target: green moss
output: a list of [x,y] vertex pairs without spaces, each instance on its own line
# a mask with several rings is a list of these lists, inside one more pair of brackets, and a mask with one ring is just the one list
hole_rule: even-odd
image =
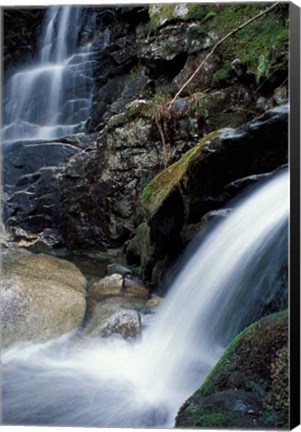
[[[288,327],[287,310],[266,316],[245,329],[234,338],[219,361],[209,374],[203,384],[184,404],[180,409],[176,421],[176,426],[221,427],[243,427],[256,426],[279,428],[288,428],[289,401],[288,388]],[[248,413],[238,412],[233,405],[237,400],[241,400],[248,404],[254,405],[255,409],[250,418]]]
[[226,421],[230,420],[232,416],[230,413],[225,412],[221,412],[217,411],[219,412],[213,412],[203,415],[202,416],[198,418],[197,425],[195,426],[208,427],[215,427],[215,428],[226,423]]
[[188,13],[185,15],[184,19],[188,21],[189,20],[206,20],[211,18],[213,12],[210,10],[210,6],[202,4],[194,3],[188,3],[187,5],[188,9]]
[[213,113],[210,117],[210,119],[215,129],[221,129],[227,127],[236,128],[242,125],[245,121],[245,117],[243,112],[238,111],[238,112],[217,113]]
[[189,166],[193,161],[201,156],[203,144],[214,137],[219,133],[215,131],[204,137],[198,144],[183,155],[180,160],[171,165],[158,174],[146,187],[143,192],[141,198],[142,203],[149,217],[159,208],[161,204],[169,195],[176,186],[180,186],[179,184],[182,178]]
[[137,265],[137,271],[139,271],[139,276],[142,276],[142,273],[148,258],[149,258],[151,245],[150,242],[150,229],[147,223],[142,223],[137,227],[135,237],[130,240],[127,250],[127,257],[131,256],[133,261],[134,256],[134,261],[136,262],[132,263]]
[[277,355],[275,361],[271,365],[271,372],[272,382],[270,390],[268,395],[266,399],[264,415],[268,417],[272,415],[274,416],[273,423],[278,427],[285,427],[288,423],[289,401],[289,395],[288,388],[289,390],[288,367],[288,346],[284,346],[281,351]]
[[138,64],[132,68],[130,73],[129,78],[134,81],[141,76],[144,70],[142,65],[140,64]]
[[155,30],[166,21],[170,20],[174,18],[174,11],[176,4],[156,4],[150,6],[148,11],[149,11],[150,22],[151,30]]
[[219,83],[219,82],[224,80],[228,77],[230,72],[231,72],[231,68],[230,65],[225,65],[227,66],[224,66],[218,70],[213,74],[213,79],[214,83]]
[[[276,59],[276,54],[282,53],[285,57],[288,51],[288,28],[287,24],[288,16],[288,4],[280,4],[277,8],[265,15],[260,19],[254,21],[225,41],[220,47],[219,52],[223,58],[223,65],[220,71],[216,72],[215,77],[223,76],[230,64],[235,58],[239,58],[240,62],[248,67],[250,71],[256,75],[258,82],[261,77],[268,77],[269,75],[271,66]],[[208,24],[208,30],[218,34],[218,40],[237,27],[268,7],[269,3],[250,3],[242,4],[232,3],[234,4],[216,5],[216,16],[212,18]]]
[[[249,326],[236,336],[228,346],[220,360],[210,372],[203,384],[197,392],[199,395],[206,396],[226,388],[235,388],[248,391],[252,389],[252,382],[256,381],[265,388],[269,388],[270,376],[270,371],[266,363],[272,352],[275,352],[275,347],[279,343],[282,347],[287,339],[287,310],[265,317]],[[245,370],[246,364],[250,364],[248,370]],[[250,363],[250,355],[252,355],[252,363]],[[249,353],[252,348],[252,354]]]

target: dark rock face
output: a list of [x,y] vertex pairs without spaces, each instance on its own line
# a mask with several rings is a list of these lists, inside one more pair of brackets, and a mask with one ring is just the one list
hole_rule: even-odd
[[60,178],[65,165],[69,158],[79,152],[86,143],[80,136],[75,136],[73,145],[70,137],[63,142],[59,142],[55,141],[51,142],[19,142],[3,145],[3,167],[4,197],[3,218],[7,225],[11,227],[17,226],[30,231],[38,233],[42,231],[46,228],[56,227],[60,225],[61,212],[60,197]]
[[234,427],[245,428],[287,428],[289,419],[288,404],[288,320],[286,311],[263,318],[247,328],[231,342],[221,359],[209,374],[203,385],[181,406],[176,418],[176,427],[197,427],[230,428]]
[[25,62],[30,64],[35,56],[37,47],[38,33],[40,30],[40,26],[45,12],[45,8],[17,8],[5,8],[3,12],[3,24],[4,28],[3,37],[3,63],[6,72],[10,67],[15,67]]
[[[93,112],[87,126],[89,131],[93,131],[102,129],[110,118],[114,115],[123,111],[127,103],[128,103],[139,97],[146,85],[147,79],[141,66],[138,67],[137,52],[137,34],[141,28],[142,30],[141,38],[146,37],[147,29],[144,25],[148,20],[148,16],[147,7],[135,7],[113,8],[111,11],[111,17],[112,21],[106,30],[108,35],[108,45],[104,50],[100,50],[97,56],[97,66],[95,70],[95,77],[96,81],[95,90],[93,98]],[[103,21],[101,26],[105,27]],[[101,13],[101,7],[98,12]]]

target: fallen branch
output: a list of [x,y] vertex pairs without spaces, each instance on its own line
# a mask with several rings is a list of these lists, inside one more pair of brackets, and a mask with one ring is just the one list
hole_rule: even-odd
[[222,43],[227,39],[254,21],[269,12],[273,9],[278,5],[278,3],[274,3],[274,4],[265,10],[256,15],[241,25],[230,32],[217,42],[201,63],[194,72],[184,84],[177,93],[169,104],[168,109],[169,110],[173,104],[182,92],[186,87],[194,78],[208,60],[211,56]]

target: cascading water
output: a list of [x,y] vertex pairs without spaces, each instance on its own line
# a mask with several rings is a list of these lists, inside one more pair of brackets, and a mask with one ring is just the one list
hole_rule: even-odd
[[192,255],[186,257],[186,262],[172,286],[164,302],[140,340],[131,343],[115,338],[78,340],[71,335],[43,344],[20,344],[12,347],[3,354],[3,421],[7,424],[33,424],[98,426],[107,427],[161,427],[172,426],[177,409],[189,395],[199,387],[208,372],[218,359],[229,340],[247,323],[258,318],[262,311],[264,301],[269,299],[278,288],[279,276],[287,259],[288,179],[288,172],[282,170],[268,181],[247,194],[236,204],[228,217],[211,230]]
[[81,17],[82,11],[80,7],[65,6],[65,7],[54,6],[47,9],[43,26],[40,48],[36,60],[33,65],[23,67],[19,70],[9,79],[4,91],[4,103],[2,141],[7,142],[21,140],[52,139],[82,131],[90,114],[92,102],[93,78],[93,68],[95,64],[92,40],[80,43],[81,27]]

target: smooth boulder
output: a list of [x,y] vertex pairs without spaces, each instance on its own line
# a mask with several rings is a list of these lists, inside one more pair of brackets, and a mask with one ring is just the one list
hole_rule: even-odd
[[119,295],[121,294],[123,287],[123,276],[119,274],[112,274],[101,279],[93,284],[88,291],[89,297],[99,300],[107,297]]
[[118,334],[122,336],[126,339],[139,335],[141,328],[141,320],[139,312],[133,309],[133,307],[122,298],[118,297],[114,298],[110,298],[96,305],[93,310],[91,318],[84,329],[84,333],[93,336],[108,337],[114,334]]
[[16,342],[25,341],[33,341],[37,342],[46,341],[60,336],[75,329],[81,325],[85,314],[86,304],[85,297],[86,279],[74,264],[58,258],[41,254],[36,255],[24,250],[9,249],[3,252],[2,259],[1,313],[2,321],[2,347],[5,348]]

